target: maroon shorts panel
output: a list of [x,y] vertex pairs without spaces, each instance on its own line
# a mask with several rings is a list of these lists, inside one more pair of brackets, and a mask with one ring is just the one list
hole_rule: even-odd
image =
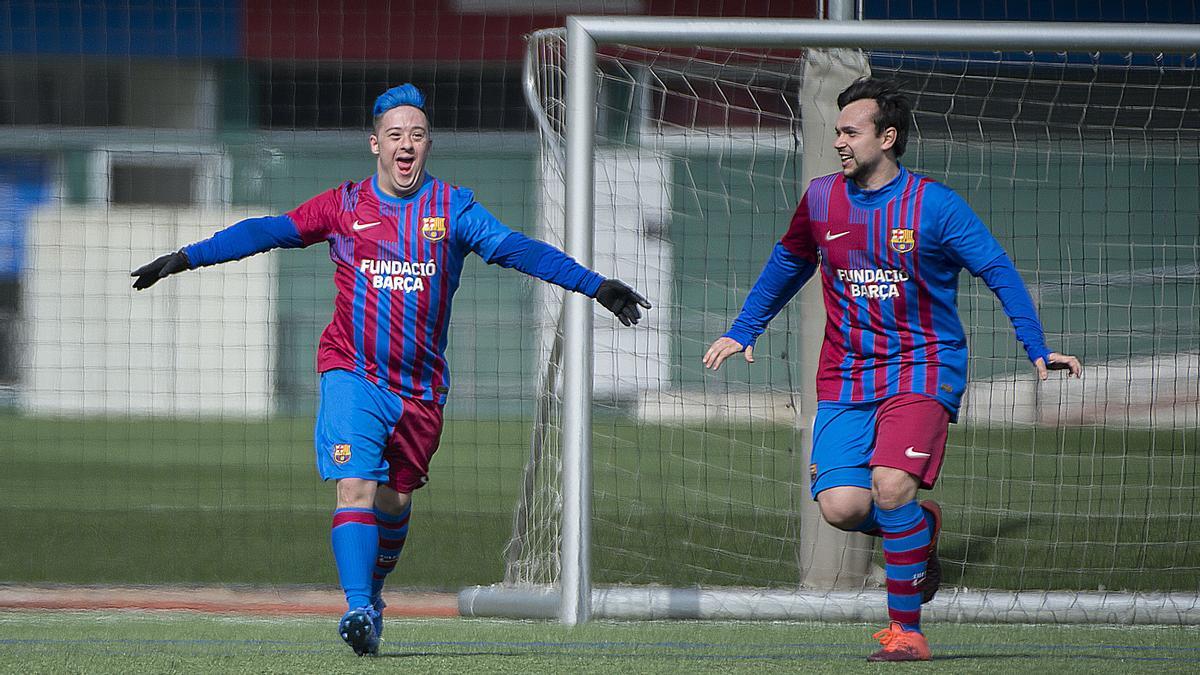
[[880,406],[876,414],[874,451],[869,466],[884,466],[902,470],[919,478],[924,489],[931,489],[938,478],[944,457],[950,415],[948,410],[936,399],[918,394],[903,394],[886,399]]
[[409,493],[427,484],[430,460],[438,448],[443,424],[443,406],[435,402],[418,399],[403,398],[403,413],[390,433],[383,453],[388,465],[389,486],[401,493]]

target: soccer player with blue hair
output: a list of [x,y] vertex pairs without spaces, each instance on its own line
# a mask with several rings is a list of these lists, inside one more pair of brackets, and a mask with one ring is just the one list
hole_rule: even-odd
[[966,386],[967,346],[956,303],[959,272],[964,268],[984,281],[998,297],[1041,380],[1052,370],[1066,370],[1077,378],[1082,373],[1079,359],[1049,350],[1031,298],[1010,258],[965,201],[946,186],[910,171],[897,161],[905,150],[911,114],[909,100],[891,82],[864,77],[839,94],[835,144],[842,171],[812,180],[731,329],[710,346],[702,361],[713,370],[739,351],[753,364],[753,345],[770,321],[820,267],[827,316],[816,381],[818,397],[811,464],[812,493],[826,521],[836,527],[882,537],[890,627],[875,634],[882,646],[869,661],[928,661],[932,655],[920,624],[921,605],[932,599],[942,579],[936,550],[942,514],[937,502],[915,500],[919,489],[932,489],[941,469],[949,422],[955,421]]
[[507,228],[475,200],[470,190],[450,185],[424,171],[432,143],[423,93],[410,83],[387,90],[376,99],[369,145],[378,162],[374,176],[330,189],[282,215],[244,220],[133,271],[135,289],[145,289],[170,274],[239,259],[275,248],[296,248],[327,241],[333,262],[336,291],[333,318],[320,339],[316,364],[320,375],[320,402],[315,431],[316,460],[321,479],[337,481],[331,537],[338,575],[349,606],[337,631],[358,655],[377,653],[382,634],[383,582],[395,566],[407,536],[413,491],[426,484],[430,460],[438,446],[443,420],[442,410],[452,383],[445,357],[451,306],[467,254],[474,252],[488,263],[511,268],[594,298],[627,326],[636,324],[651,303],[620,281],[602,277],[551,246]]

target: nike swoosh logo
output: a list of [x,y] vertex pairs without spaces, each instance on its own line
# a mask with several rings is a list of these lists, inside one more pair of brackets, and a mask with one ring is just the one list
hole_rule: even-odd
[[905,451],[905,456],[911,459],[920,459],[932,457],[930,453],[920,452],[915,450],[914,446],[909,446]]
[[382,221],[376,221],[369,223],[361,223],[358,221],[356,219],[352,226],[352,230],[358,231],[365,230],[380,224]]
[[829,231],[827,231],[825,239],[828,241],[832,241],[844,236],[850,233],[849,231],[837,233],[835,234]]

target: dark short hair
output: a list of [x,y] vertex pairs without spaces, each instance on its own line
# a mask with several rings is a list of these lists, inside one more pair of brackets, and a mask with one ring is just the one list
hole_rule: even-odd
[[894,153],[897,158],[903,155],[905,151],[912,112],[912,105],[908,97],[901,92],[896,82],[889,80],[865,77],[855,81],[838,96],[837,102],[839,110],[856,100],[873,99],[877,103],[879,110],[874,119],[877,135],[881,134],[889,127],[895,128],[897,132],[896,140],[893,146]]

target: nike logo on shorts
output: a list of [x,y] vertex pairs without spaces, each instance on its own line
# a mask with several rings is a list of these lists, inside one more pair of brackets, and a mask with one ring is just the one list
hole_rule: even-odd
[[360,231],[365,230],[380,224],[382,221],[376,221],[369,223],[360,223],[359,221],[355,220],[351,228],[356,231]]
[[930,453],[921,452],[916,450],[914,446],[910,446],[905,449],[905,456],[911,459],[920,459],[932,457]]
[[831,231],[827,231],[825,239],[828,241],[832,241],[851,233],[848,231],[837,233],[832,233]]

